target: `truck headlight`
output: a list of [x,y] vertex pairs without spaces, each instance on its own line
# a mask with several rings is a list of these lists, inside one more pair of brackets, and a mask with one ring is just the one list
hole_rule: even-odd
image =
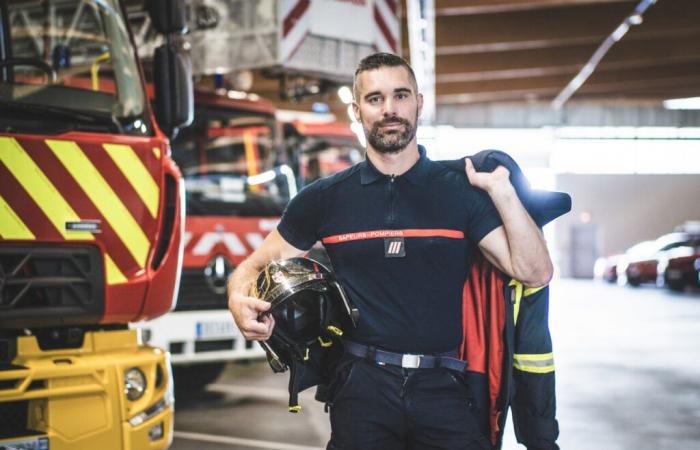
[[126,371],[124,379],[124,391],[128,400],[135,401],[141,398],[145,393],[147,382],[144,374],[139,368],[132,368]]

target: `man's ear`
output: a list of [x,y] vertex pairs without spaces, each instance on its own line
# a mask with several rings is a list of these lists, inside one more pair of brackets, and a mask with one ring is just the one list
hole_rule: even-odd
[[418,107],[418,117],[420,117],[422,112],[424,102],[424,98],[422,94],[423,93],[418,93],[417,97]]
[[361,117],[359,106],[357,103],[358,102],[353,101],[352,105],[354,117],[355,117],[356,121],[361,123],[362,122]]

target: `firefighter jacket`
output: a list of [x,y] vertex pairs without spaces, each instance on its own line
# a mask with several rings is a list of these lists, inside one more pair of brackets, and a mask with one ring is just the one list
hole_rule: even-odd
[[[549,287],[529,288],[499,271],[480,255],[474,263],[463,291],[463,340],[460,350],[460,357],[468,361],[466,379],[476,396],[477,407],[481,409],[483,421],[482,428],[488,430],[489,438],[497,450],[501,448],[504,427],[508,411],[512,409],[516,439],[530,450],[557,450],[558,425],[555,416],[555,376],[552,347],[548,323]],[[564,193],[532,190],[516,162],[506,153],[494,150],[486,150],[470,157],[477,171],[492,171],[500,164],[510,170],[510,180],[524,206],[539,227],[571,210],[571,197]],[[454,169],[464,172],[464,159],[443,162]]]

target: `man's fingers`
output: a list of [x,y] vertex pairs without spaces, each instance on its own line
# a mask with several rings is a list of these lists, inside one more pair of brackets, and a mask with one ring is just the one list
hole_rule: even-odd
[[254,340],[265,339],[269,336],[271,329],[270,324],[253,319],[248,319],[242,323],[240,329],[244,336],[249,340]]

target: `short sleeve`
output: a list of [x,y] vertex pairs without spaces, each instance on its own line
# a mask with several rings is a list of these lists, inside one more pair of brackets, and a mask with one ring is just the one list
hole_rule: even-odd
[[466,187],[466,191],[467,227],[467,234],[472,241],[477,244],[489,233],[503,224],[498,212],[493,202],[484,190],[474,187],[467,182]]
[[306,186],[289,202],[277,227],[278,232],[288,243],[301,250],[307,250],[311,248],[318,239],[318,233],[323,211],[319,180]]

